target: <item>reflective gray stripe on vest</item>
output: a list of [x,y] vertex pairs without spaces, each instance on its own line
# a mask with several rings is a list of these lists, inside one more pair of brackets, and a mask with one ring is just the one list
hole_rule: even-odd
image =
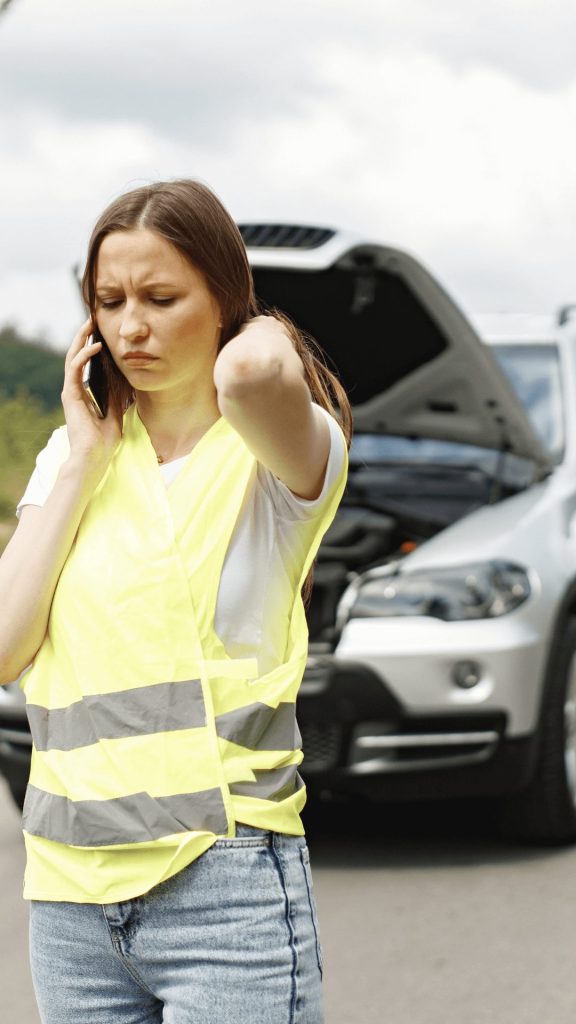
[[178,682],[167,682],[103,694],[86,696],[81,700],[64,708],[51,710],[29,703],[26,708],[35,747],[37,751],[58,750],[71,750],[95,744],[100,740],[152,734],[205,726],[206,719],[201,682],[195,679]]
[[301,748],[302,740],[295,716],[295,704],[290,702],[280,703],[276,709],[261,702],[257,702],[217,716],[215,720],[218,736],[245,748],[256,750],[292,751]]
[[171,796],[153,797],[144,792],[107,800],[70,801],[67,797],[47,793],[29,784],[23,814],[23,828],[29,833],[53,841],[81,847],[139,843],[158,839],[172,834],[198,830],[221,834],[228,831],[226,812],[220,788],[214,788],[198,792]]
[[259,769],[253,770],[257,780],[230,784],[230,791],[233,795],[253,797],[261,799],[272,800],[278,802],[291,796],[303,787],[304,783],[298,772],[296,764],[277,769]]

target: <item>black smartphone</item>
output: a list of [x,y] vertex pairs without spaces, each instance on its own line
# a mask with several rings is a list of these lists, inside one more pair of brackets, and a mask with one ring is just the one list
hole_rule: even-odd
[[[100,418],[105,418],[108,410],[108,390],[107,381],[102,354],[102,349],[84,365],[82,377],[82,384],[87,398],[96,415]],[[104,349],[105,343],[97,327],[85,344],[90,344],[92,340],[101,342]]]

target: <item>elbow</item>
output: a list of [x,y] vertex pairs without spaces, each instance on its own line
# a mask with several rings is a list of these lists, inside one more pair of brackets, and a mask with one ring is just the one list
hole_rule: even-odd
[[18,680],[23,673],[29,666],[33,659],[29,655],[18,658],[0,649],[0,686],[5,686]]
[[12,670],[9,658],[6,651],[0,646],[0,686],[4,686],[13,681],[13,677],[11,674]]
[[0,662],[0,686],[5,686],[15,681],[19,673],[14,674],[9,664],[3,663],[5,662]]
[[214,378],[219,400],[237,401],[260,390],[267,389],[274,385],[282,376],[283,368],[281,360],[268,358],[264,359],[234,358],[220,364]]

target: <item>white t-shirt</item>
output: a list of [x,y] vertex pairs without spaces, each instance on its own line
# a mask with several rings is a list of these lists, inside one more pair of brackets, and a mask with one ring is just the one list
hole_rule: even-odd
[[[336,420],[325,410],[320,407],[330,426],[331,447],[321,494],[314,501],[297,497],[270,471],[257,462],[223,564],[215,615],[215,630],[230,657],[258,657],[259,674],[264,674],[280,663],[284,652],[274,649],[274,638],[279,632],[270,626],[279,616],[288,616],[294,593],[315,528],[317,517],[322,514],[327,500],[345,468],[345,440]],[[43,505],[53,487],[56,446],[51,438],[36,460],[36,466],[17,509],[17,516],[25,505]],[[184,461],[186,457],[158,466],[168,487],[175,479]]]

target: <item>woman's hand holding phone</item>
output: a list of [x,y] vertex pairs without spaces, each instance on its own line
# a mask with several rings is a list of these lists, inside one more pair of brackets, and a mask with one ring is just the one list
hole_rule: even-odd
[[121,420],[112,408],[104,419],[98,419],[90,410],[85,399],[81,380],[83,367],[90,356],[101,349],[101,344],[85,347],[94,327],[88,320],[78,332],[66,356],[62,397],[71,452],[60,468],[49,497],[42,507],[30,505],[24,508],[19,524],[2,557],[0,564],[0,604],[2,611],[0,630],[0,684],[15,679],[33,660],[46,634],[53,597],[63,567],[69,554],[86,508],[105,473],[121,436]]
[[71,451],[72,455],[87,460],[92,466],[106,468],[121,437],[121,423],[120,418],[114,409],[110,408],[104,418],[100,418],[91,406],[82,381],[85,366],[102,348],[102,341],[92,341],[90,336],[94,334],[94,326],[91,320],[87,320],[78,331],[66,355],[64,381],[62,399]]

